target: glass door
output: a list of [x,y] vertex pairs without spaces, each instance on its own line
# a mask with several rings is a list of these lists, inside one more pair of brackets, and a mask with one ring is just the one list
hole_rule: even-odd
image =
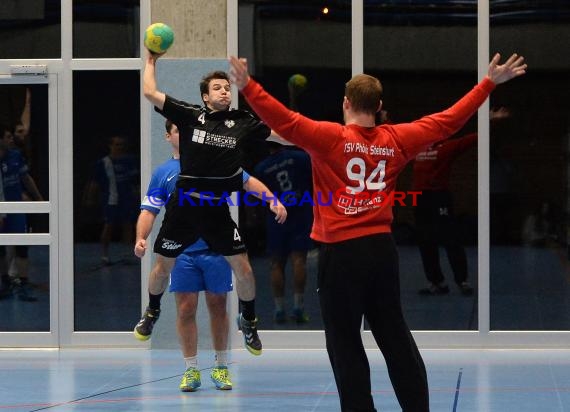
[[0,302],[0,347],[43,347],[58,346],[58,288],[57,253],[58,247],[57,224],[57,182],[55,178],[57,133],[57,76],[44,74],[18,74],[24,66],[10,66],[11,74],[0,74]]

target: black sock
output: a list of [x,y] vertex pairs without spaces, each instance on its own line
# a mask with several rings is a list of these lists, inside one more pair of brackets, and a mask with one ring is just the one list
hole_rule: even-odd
[[21,276],[19,279],[20,285],[24,285],[28,284],[28,278],[26,277],[22,278]]
[[161,300],[163,293],[157,294],[158,295],[151,294],[149,291],[149,308],[155,310],[160,310]]
[[240,301],[241,312],[244,319],[251,321],[255,320],[255,301],[254,299],[250,301],[246,301],[240,300],[239,303]]

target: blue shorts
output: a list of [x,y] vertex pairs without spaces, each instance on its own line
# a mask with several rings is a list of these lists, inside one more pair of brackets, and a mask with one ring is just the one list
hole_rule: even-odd
[[312,211],[298,207],[294,211],[292,207],[288,209],[287,220],[282,224],[275,222],[273,214],[268,214],[267,227],[267,248],[271,255],[287,257],[292,252],[304,252],[309,250],[314,246],[310,236],[313,218]]
[[27,233],[27,220],[25,214],[21,214],[15,213],[17,214],[9,213],[11,214],[6,214],[6,218],[4,220],[4,225],[0,228],[0,232],[5,233]]
[[210,251],[200,251],[196,252],[184,252],[178,256],[170,276],[170,292],[194,292],[207,291],[213,293],[226,293],[232,291],[233,287],[232,282],[232,274],[230,266],[223,256]]

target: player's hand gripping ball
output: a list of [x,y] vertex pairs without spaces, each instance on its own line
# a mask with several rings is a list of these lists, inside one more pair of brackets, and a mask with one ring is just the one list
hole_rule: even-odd
[[306,77],[304,75],[300,74],[294,74],[289,78],[288,83],[289,87],[298,93],[299,93],[304,90],[307,86],[308,81]]
[[174,39],[174,34],[172,29],[167,25],[163,23],[154,23],[147,27],[144,34],[144,43],[145,47],[153,53],[162,54],[166,52],[168,48],[170,48],[173,43]]

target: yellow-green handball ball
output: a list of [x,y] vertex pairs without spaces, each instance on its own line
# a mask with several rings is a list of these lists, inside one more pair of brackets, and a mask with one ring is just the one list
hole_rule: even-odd
[[144,44],[147,49],[154,53],[161,54],[166,52],[169,47],[173,44],[174,38],[174,34],[172,29],[167,25],[163,23],[154,23],[147,27],[144,34]]
[[299,91],[301,91],[305,89],[307,85],[308,81],[306,77],[304,75],[300,74],[294,74],[288,79],[289,86]]

